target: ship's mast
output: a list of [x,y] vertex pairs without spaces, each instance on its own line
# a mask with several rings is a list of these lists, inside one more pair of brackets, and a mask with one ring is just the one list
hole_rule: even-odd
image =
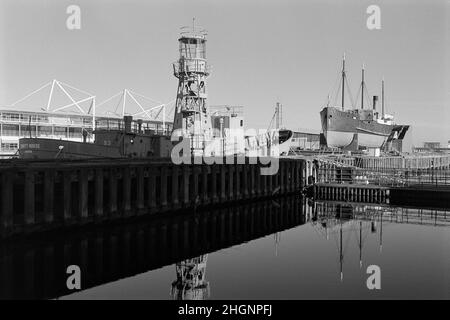
[[343,59],[342,76],[342,109],[344,112],[344,104],[345,84],[345,76],[346,78],[345,71],[345,51],[343,55]]
[[280,129],[282,126],[282,104],[279,102],[277,102],[276,105],[276,112],[275,110],[276,116],[276,129]]
[[361,109],[364,109],[364,89],[365,85],[364,78],[365,67],[363,63],[362,68],[362,74],[361,91]]
[[382,119],[386,118],[385,117],[385,105],[384,101],[385,103],[384,92],[384,76],[382,79]]

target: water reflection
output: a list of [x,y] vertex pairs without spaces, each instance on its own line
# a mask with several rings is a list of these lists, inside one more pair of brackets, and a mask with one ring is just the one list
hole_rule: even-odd
[[[375,215],[371,215],[369,219],[363,221],[356,213],[360,208],[348,204],[332,203],[316,203],[316,208],[315,215],[311,222],[315,229],[328,240],[331,238],[336,242],[338,249],[338,255],[340,279],[342,282],[345,274],[343,269],[345,254],[347,252],[350,241],[355,240],[359,251],[359,267],[362,268],[363,264],[363,251],[364,243],[367,238],[367,233],[377,233],[377,223]],[[381,211],[377,211],[379,218],[383,217]],[[366,206],[361,212],[366,212],[367,208]],[[380,221],[381,229],[382,231],[382,221]]]
[[[246,287],[244,298],[267,298],[264,292],[278,292],[286,294],[285,298],[301,298],[303,293],[308,297],[321,288],[331,288],[326,269],[335,264],[338,270],[333,275],[340,284],[349,283],[354,284],[356,273],[355,267],[365,276],[364,263],[374,263],[373,245],[381,255],[384,235],[390,240],[385,263],[401,263],[392,256],[392,248],[397,247],[399,239],[409,239],[403,243],[414,242],[414,234],[409,231],[396,234],[385,230],[400,224],[438,227],[436,231],[450,227],[450,217],[447,211],[379,206],[355,206],[345,203],[323,201],[314,203],[297,196],[293,196],[272,200],[263,200],[251,203],[243,203],[221,208],[138,220],[124,224],[75,230],[62,234],[47,234],[27,239],[16,239],[0,242],[0,299],[24,298],[31,299],[56,298],[74,293],[66,288],[66,267],[76,263],[82,271],[82,290],[114,283],[133,291],[132,276],[143,274],[143,286],[150,287],[153,295],[166,299],[181,299],[238,298],[243,292],[235,292],[233,282],[228,280],[229,276],[237,277]],[[156,289],[150,279],[154,273],[164,276],[163,289]],[[208,257],[213,264],[214,278],[208,280],[207,269]],[[427,254],[435,259],[436,263],[445,263],[435,250],[433,257],[428,249]],[[226,256],[215,254],[237,246],[241,251],[232,251]],[[422,245],[436,246],[436,242],[422,238]],[[260,290],[263,285],[274,289],[268,291]],[[427,236],[433,231],[427,228]],[[428,271],[431,265],[422,268]],[[299,274],[309,276],[301,278]]]
[[209,298],[209,283],[205,280],[206,271],[207,255],[202,255],[195,258],[185,260],[176,264],[176,271],[177,279],[172,284],[171,297],[176,300],[203,300]]
[[346,252],[348,251],[352,241],[355,241],[359,252],[359,267],[362,268],[363,264],[363,251],[369,234],[377,234],[379,250],[381,254],[383,246],[383,226],[400,223],[405,224],[421,225],[441,227],[450,227],[450,213],[445,210],[428,209],[418,208],[411,208],[353,204],[334,201],[319,201],[314,203],[310,203],[314,208],[314,214],[310,222],[314,226],[315,230],[327,240],[331,239],[336,243],[338,254],[339,273],[341,282],[344,280],[344,263]]
[[305,202],[301,197],[291,196],[274,201],[268,200],[234,205],[211,210],[192,212],[182,212],[176,215],[169,215],[148,220],[140,220],[130,223],[70,231],[65,234],[46,234],[28,239],[13,239],[0,243],[0,299],[31,299],[54,298],[74,293],[66,288],[66,268],[70,265],[78,265],[82,272],[81,289],[91,288],[176,263],[176,278],[171,287],[171,296],[175,299],[200,299],[209,297],[209,284],[205,279],[207,254],[216,251],[295,227],[305,223]]

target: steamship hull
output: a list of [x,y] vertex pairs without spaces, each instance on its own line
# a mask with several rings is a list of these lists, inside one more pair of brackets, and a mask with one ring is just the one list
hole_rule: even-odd
[[355,138],[358,146],[369,148],[380,148],[391,133],[395,125],[379,123],[375,120],[361,120],[358,113],[351,110],[343,111],[333,107],[326,107],[320,112],[322,129],[329,147],[344,148],[348,147],[354,142]]

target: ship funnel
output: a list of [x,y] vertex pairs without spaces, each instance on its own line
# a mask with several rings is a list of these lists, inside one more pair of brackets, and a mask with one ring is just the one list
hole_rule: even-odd
[[376,110],[376,105],[378,100],[378,96],[374,95],[376,96],[373,96],[373,110]]

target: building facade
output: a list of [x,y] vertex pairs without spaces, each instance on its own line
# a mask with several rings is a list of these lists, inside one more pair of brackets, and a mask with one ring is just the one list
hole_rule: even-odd
[[[93,142],[94,137],[93,132],[94,121],[92,116],[66,113],[42,112],[22,111],[5,108],[0,110],[0,157],[10,157],[15,155],[18,149],[19,143],[19,139],[24,137],[31,138],[35,137],[42,138]],[[172,130],[172,123],[159,121],[143,120],[141,127],[159,134],[169,134]],[[123,128],[123,119],[118,117],[97,117],[95,120],[95,127],[105,129],[118,129]]]

